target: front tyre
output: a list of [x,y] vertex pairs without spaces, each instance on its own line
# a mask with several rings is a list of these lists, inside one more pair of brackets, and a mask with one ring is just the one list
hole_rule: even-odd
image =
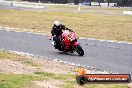
[[81,56],[85,55],[84,54],[84,52],[81,46],[79,45],[78,44],[75,48],[75,51]]

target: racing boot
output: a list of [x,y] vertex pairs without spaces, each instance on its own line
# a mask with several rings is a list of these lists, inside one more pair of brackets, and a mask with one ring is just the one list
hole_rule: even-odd
[[57,43],[56,45],[55,41],[53,41],[52,44],[55,48],[56,50],[57,48]]

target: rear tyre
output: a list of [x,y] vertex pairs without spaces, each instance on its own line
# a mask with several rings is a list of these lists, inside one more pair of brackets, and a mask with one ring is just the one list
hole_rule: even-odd
[[84,52],[81,46],[79,45],[77,45],[75,49],[77,53],[81,56],[85,55],[84,54]]

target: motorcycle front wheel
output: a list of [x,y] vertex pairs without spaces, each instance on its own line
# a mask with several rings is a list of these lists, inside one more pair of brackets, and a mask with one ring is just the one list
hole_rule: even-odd
[[80,45],[78,45],[75,47],[75,51],[81,56],[85,55],[84,54],[84,51]]

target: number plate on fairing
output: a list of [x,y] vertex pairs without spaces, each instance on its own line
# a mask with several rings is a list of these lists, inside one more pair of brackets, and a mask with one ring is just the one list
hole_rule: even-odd
[[65,46],[66,49],[69,49],[70,47],[70,43],[66,43]]

